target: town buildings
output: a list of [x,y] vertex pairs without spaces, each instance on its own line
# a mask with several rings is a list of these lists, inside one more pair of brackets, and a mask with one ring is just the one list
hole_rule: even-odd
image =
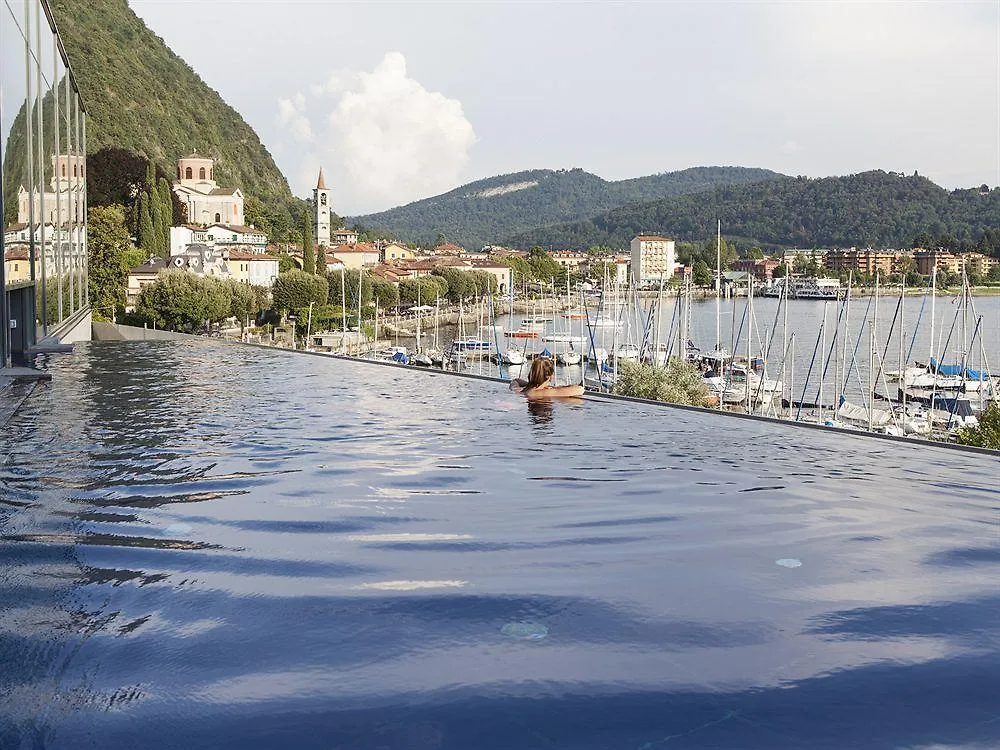
[[640,284],[658,281],[663,277],[668,279],[672,277],[676,263],[675,250],[675,242],[662,236],[641,234],[632,239],[630,247],[631,251],[631,267],[632,279],[634,283]]
[[220,187],[214,179],[214,160],[195,152],[178,160],[177,167],[177,177],[173,184],[173,190],[185,207],[188,223],[204,226],[219,224],[226,226],[244,226],[244,196],[240,190]]
[[75,153],[52,155],[50,159],[52,173],[49,190],[29,192],[23,185],[19,186],[17,193],[17,223],[23,225],[40,223],[55,226],[62,226],[66,224],[78,224],[85,221],[85,207],[86,161],[83,155]]

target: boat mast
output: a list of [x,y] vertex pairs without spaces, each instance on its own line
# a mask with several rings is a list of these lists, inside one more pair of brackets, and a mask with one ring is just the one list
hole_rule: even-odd
[[717,219],[717,257],[716,280],[716,352],[721,352],[721,253],[721,219]]
[[[825,362],[821,371],[818,395],[818,417],[819,423],[823,424],[824,414],[824,390],[826,371]],[[824,300],[823,315],[823,323],[821,327],[822,333],[821,353],[826,353],[826,332],[828,308],[829,302]]]
[[347,332],[346,315],[346,297],[345,274],[345,266],[341,262],[341,282],[342,314],[342,331],[341,344],[342,354],[346,354],[346,336]]

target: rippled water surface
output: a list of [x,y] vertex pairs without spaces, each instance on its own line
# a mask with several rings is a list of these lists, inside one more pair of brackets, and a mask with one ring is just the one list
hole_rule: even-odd
[[54,382],[30,398],[0,435],[0,748],[690,748],[997,747],[1000,743],[1000,468],[996,458],[681,411],[599,401],[529,406],[497,384],[330,359],[213,344],[107,342],[50,361]]

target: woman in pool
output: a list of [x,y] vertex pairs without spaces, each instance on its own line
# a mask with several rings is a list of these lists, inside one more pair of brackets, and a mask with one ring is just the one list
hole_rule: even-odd
[[551,382],[554,372],[554,365],[552,360],[547,358],[541,358],[533,360],[527,380],[519,379],[512,383],[520,388],[522,393],[530,400],[544,399],[556,397],[576,397],[584,395],[584,387],[580,385],[553,386]]

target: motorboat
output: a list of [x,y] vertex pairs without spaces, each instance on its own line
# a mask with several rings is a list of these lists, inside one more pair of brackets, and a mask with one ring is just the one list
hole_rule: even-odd
[[418,366],[429,367],[433,365],[433,361],[430,355],[426,352],[422,352],[417,354],[412,358],[411,363]]

